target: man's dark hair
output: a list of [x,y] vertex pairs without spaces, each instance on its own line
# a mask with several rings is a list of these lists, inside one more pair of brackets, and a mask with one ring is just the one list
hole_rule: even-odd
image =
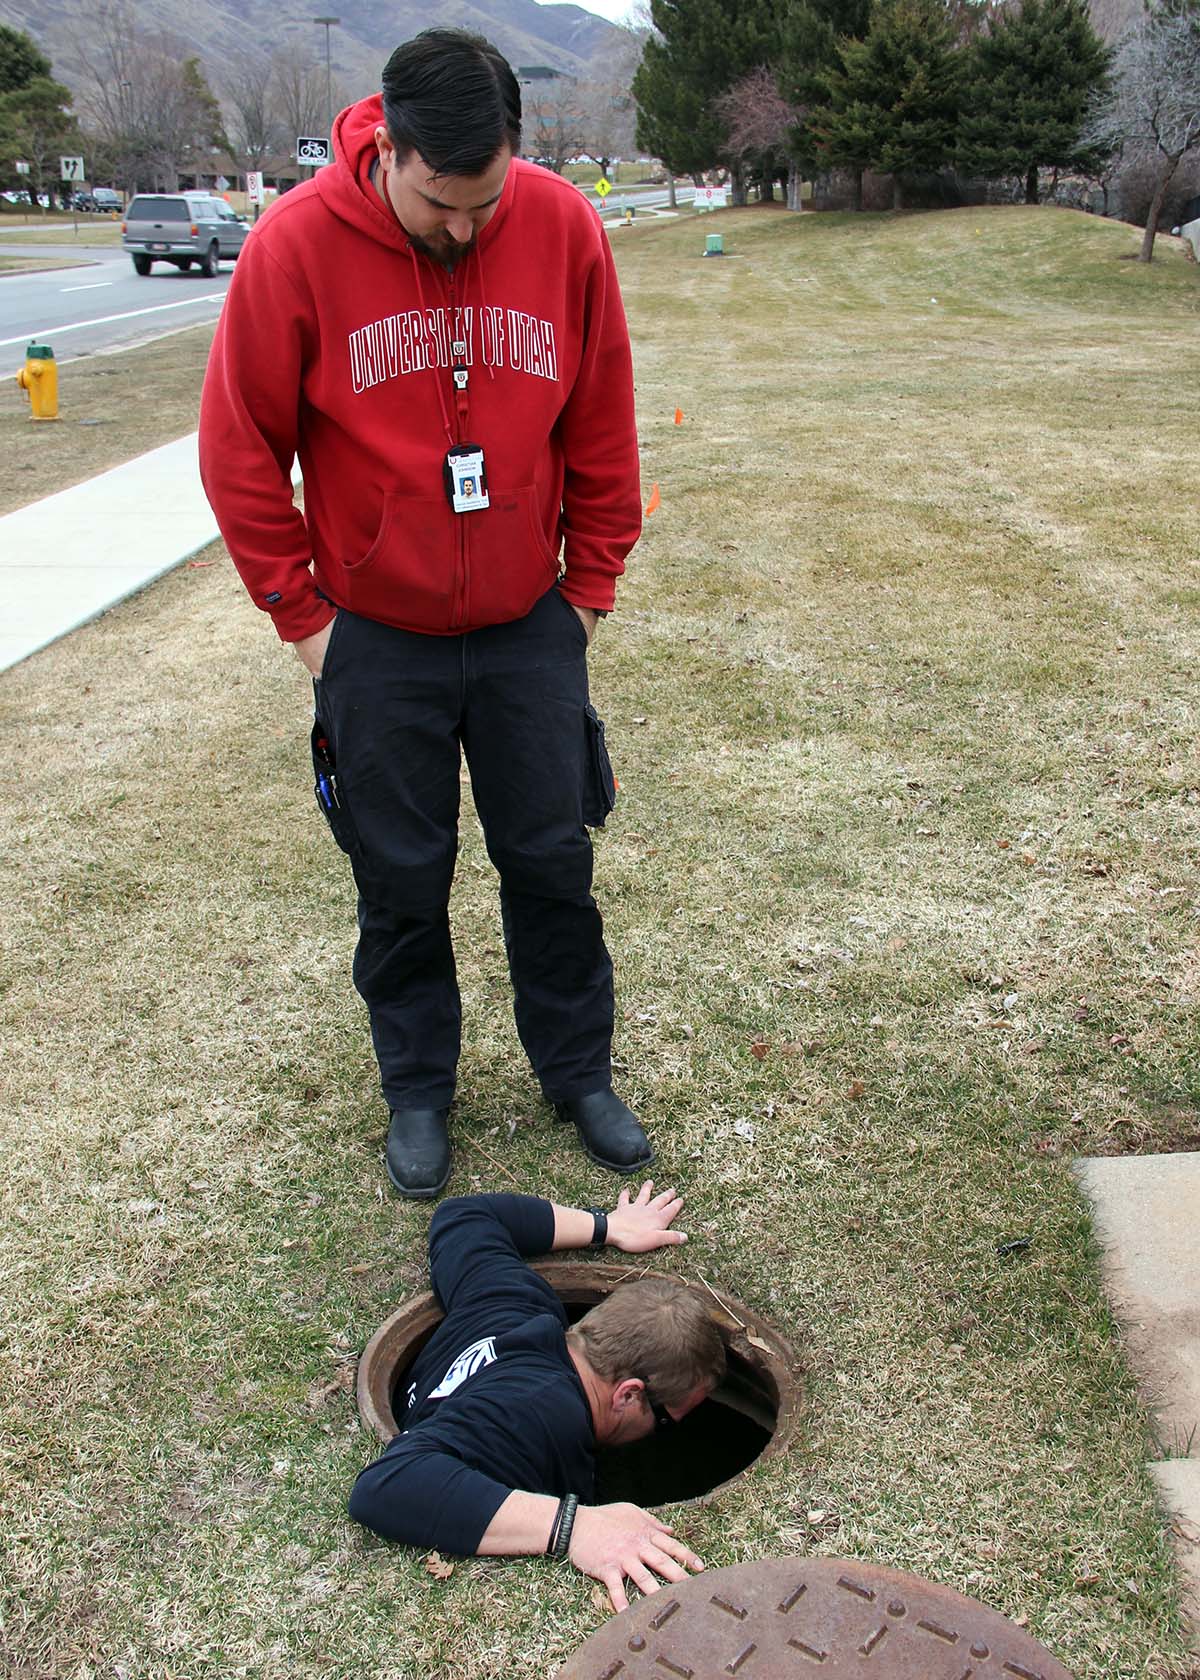
[[514,155],[519,151],[521,135],[521,96],[514,72],[498,50],[482,36],[455,29],[428,29],[395,49],[382,74],[382,99],[385,124],[402,163],[414,150],[438,176],[470,176],[484,173],[507,141]]

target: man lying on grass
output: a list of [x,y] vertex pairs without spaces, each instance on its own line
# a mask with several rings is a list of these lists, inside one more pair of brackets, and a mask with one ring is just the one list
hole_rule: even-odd
[[412,1367],[400,1435],[358,1477],[349,1500],[350,1515],[385,1538],[462,1555],[551,1555],[605,1583],[617,1611],[627,1607],[626,1577],[647,1593],[704,1565],[659,1519],[629,1503],[593,1505],[596,1449],[637,1441],[685,1416],[717,1386],[726,1367],[723,1340],[705,1305],[678,1283],[647,1278],[623,1283],[572,1327],[553,1289],[524,1262],[528,1255],[609,1244],[630,1255],[684,1242],[684,1233],[670,1229],[683,1204],[670,1188],[655,1194],[648,1180],[633,1199],[623,1190],[612,1214],[563,1208],[541,1198],[504,1194],[452,1199],[440,1206],[430,1226],[431,1281],[446,1316]]

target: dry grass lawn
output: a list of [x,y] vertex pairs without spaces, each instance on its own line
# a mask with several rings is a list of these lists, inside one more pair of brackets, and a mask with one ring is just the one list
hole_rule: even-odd
[[88,266],[90,259],[84,256],[55,258],[13,256],[6,253],[0,245],[0,274],[60,271],[64,269]]
[[0,453],[7,467],[0,479],[0,515],[91,477],[196,428],[200,384],[215,326],[211,322],[180,330],[135,349],[64,358],[59,369],[60,422],[50,425],[30,422],[28,400],[12,380],[0,399]]
[[[618,966],[620,1083],[655,1131],[662,1177],[685,1188],[691,1244],[670,1263],[728,1286],[793,1338],[809,1398],[800,1445],[679,1526],[714,1566],[781,1552],[859,1555],[945,1581],[1024,1621],[1081,1680],[1179,1680],[1189,1674],[1170,1556],[1145,1469],[1146,1427],[1098,1281],[1094,1241],[1068,1166],[1077,1151],[1196,1146],[1200,984],[1195,429],[1200,278],[1165,240],[1151,269],[1123,260],[1134,233],[1062,212],[1014,209],[919,216],[794,218],[763,208],[616,235],[636,347],[645,480],[662,494],[592,661],[623,794],[598,844],[598,885]],[[343,1495],[375,1445],[356,1426],[353,1356],[398,1298],[420,1287],[428,1213],[387,1195],[379,1162],[384,1122],[364,1020],[348,980],[354,926],[349,878],[314,811],[306,766],[307,685],[215,549],[211,568],[189,568],[0,679],[0,704],[15,772],[0,824],[6,907],[0,1495],[9,1547],[0,1635],[9,1674],[44,1680],[547,1677],[602,1617],[586,1581],[540,1562],[461,1562],[447,1582],[348,1524]],[[616,1190],[550,1126],[515,1043],[490,868],[468,818],[454,906],[467,1024],[452,1191],[523,1186],[586,1204]],[[725,261],[698,258],[711,226],[726,232]]]
[[44,220],[32,217],[16,219],[10,216],[0,217],[0,233],[11,242],[49,243],[83,247],[121,245],[121,225],[119,219],[85,217],[82,213],[74,223],[70,217],[55,216]]

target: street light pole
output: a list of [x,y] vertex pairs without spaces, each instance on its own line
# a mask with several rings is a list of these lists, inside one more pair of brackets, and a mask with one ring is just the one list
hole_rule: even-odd
[[330,31],[332,26],[340,24],[340,16],[318,16],[313,19],[313,23],[325,27],[326,41],[327,100],[327,133],[331,141],[332,135],[332,89]]
[[132,95],[133,83],[129,80],[122,80],[119,84],[120,110],[124,167],[123,172],[127,201],[133,191],[131,150],[132,146]]

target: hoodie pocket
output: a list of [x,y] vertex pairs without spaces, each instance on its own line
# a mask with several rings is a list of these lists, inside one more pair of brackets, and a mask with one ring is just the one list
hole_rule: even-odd
[[453,622],[457,559],[456,517],[443,495],[422,498],[394,492],[385,497],[379,528],[373,542],[361,560],[345,562],[347,605],[351,611],[415,629],[445,631]]
[[528,614],[558,576],[558,561],[549,544],[539,516],[538,493],[533,485],[508,491],[490,492],[491,506],[479,515],[463,515],[466,526],[467,581],[465,611],[470,627],[512,621]]
[[455,515],[444,496],[415,497],[403,492],[388,494],[374,542],[361,560],[345,564],[346,605],[354,612],[419,631],[447,632],[511,621],[527,614],[557,576],[558,563],[541,524],[534,485],[508,491],[489,489],[490,507],[476,512]]

